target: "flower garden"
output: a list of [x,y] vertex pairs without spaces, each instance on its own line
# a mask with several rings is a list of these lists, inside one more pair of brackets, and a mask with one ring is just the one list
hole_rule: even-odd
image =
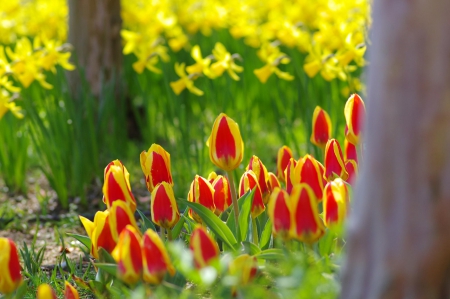
[[[199,0],[122,1],[120,14],[122,21],[120,32],[123,58],[121,71],[104,81],[98,93],[92,89],[75,50],[68,40],[69,7],[64,0],[11,0],[0,3],[0,263],[0,293],[6,298],[311,298],[337,298],[340,290],[340,271],[346,247],[345,221],[351,212],[352,188],[357,178],[364,149],[361,139],[366,110],[363,72],[370,19],[370,3],[362,0],[330,1],[241,1]],[[74,73],[82,79],[75,89],[72,84]]]

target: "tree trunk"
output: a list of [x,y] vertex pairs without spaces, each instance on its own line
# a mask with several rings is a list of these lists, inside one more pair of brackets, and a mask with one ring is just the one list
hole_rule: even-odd
[[404,298],[450,298],[450,87],[450,17],[450,0],[376,0],[374,4],[372,46],[369,58],[370,63],[369,74],[368,114],[365,135],[366,149],[361,176],[355,191],[354,208],[348,224],[348,252],[343,274],[342,299]]
[[[84,70],[86,79],[90,86],[91,90],[94,95],[99,95],[101,90],[102,83],[107,82],[111,79],[113,75],[118,76],[121,68],[122,58],[122,54],[120,34],[121,25],[120,6],[120,0],[68,0],[69,6],[69,41],[74,47],[74,54],[78,66]],[[71,85],[73,90],[77,90],[80,83],[80,78],[74,71],[70,76]]]

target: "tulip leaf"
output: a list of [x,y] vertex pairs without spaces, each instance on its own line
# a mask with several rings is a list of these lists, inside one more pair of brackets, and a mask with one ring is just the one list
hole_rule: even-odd
[[270,243],[272,235],[272,223],[270,219],[267,219],[263,230],[261,235],[260,244],[260,248],[263,250],[267,249],[270,247]]
[[[178,238],[180,234],[182,229],[185,222],[185,217],[182,217],[185,215],[182,215],[177,223],[173,228],[171,232],[172,235],[172,239],[176,239]],[[186,210],[187,212],[187,209]]]
[[[246,239],[251,219],[249,218],[251,210],[254,194],[253,190],[252,192],[248,192],[239,199],[238,202],[239,211],[240,211],[238,220],[239,226],[239,233],[236,237],[239,242]],[[233,208],[231,208],[230,214],[226,222],[226,224],[232,232],[236,232],[235,223],[235,217]]]
[[261,251],[259,247],[253,243],[246,241],[242,241],[244,242],[239,243],[234,246],[234,250],[239,252],[239,254],[243,254],[246,253],[250,255],[256,255],[260,253]]
[[210,228],[213,233],[217,236],[231,248],[237,243],[236,239],[232,232],[224,222],[211,211],[207,208],[200,204],[186,201],[185,204],[189,207],[193,209],[200,217],[205,224]]
[[117,274],[117,264],[105,263],[94,263],[94,267],[95,266],[100,269],[106,273],[107,273],[115,277]]
[[258,259],[273,260],[278,260],[284,258],[283,250],[282,250],[278,248],[274,248],[270,249],[264,250],[259,253],[255,255]]
[[90,251],[91,249],[91,243],[92,245],[90,238],[87,236],[85,236],[77,234],[69,233],[65,233],[69,236],[74,238],[80,242]]
[[142,233],[146,233],[144,232],[148,229],[152,229],[153,231],[157,231],[152,221],[145,216],[143,212],[142,212],[138,209],[136,210],[140,216],[142,221],[142,225],[141,229]]
[[102,247],[101,246],[98,250],[99,261],[101,261],[103,263],[111,263],[115,264],[116,263],[114,259],[109,252],[108,252]]

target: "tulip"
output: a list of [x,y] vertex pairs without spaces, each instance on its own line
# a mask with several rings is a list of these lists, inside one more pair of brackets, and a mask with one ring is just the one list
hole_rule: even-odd
[[213,184],[214,181],[217,177],[218,176],[216,172],[212,171],[208,176],[208,178],[207,178],[210,183]]
[[255,174],[258,180],[258,184],[259,184],[262,194],[264,204],[267,204],[270,194],[270,189],[268,172],[266,168],[262,162],[257,156],[253,155],[250,160],[249,164],[246,170],[252,170]]
[[263,202],[262,193],[256,176],[252,170],[248,170],[242,175],[239,186],[239,197],[241,197],[247,192],[251,190],[255,189],[252,207],[251,211],[251,215],[253,219],[259,216],[265,209],[264,203]]
[[346,181],[350,184],[353,184],[358,174],[358,166],[356,161],[354,160],[347,160],[345,163],[345,168],[349,175]]
[[[191,183],[190,190],[188,194],[188,201],[198,203],[204,206],[214,212],[216,208],[214,202],[214,190],[208,180],[200,176],[196,175],[193,182]],[[189,216],[197,222],[202,223],[201,217],[191,209],[189,209]]]
[[351,143],[355,145],[359,144],[360,135],[361,137],[362,126],[365,116],[365,105],[362,99],[358,94],[352,94],[347,101],[344,108],[344,112],[347,126],[348,129],[346,133],[346,139]]
[[291,193],[295,180],[295,168],[297,164],[297,162],[295,159],[291,158],[284,171],[285,180],[286,184],[286,189],[289,194]]
[[312,128],[312,132],[310,140],[313,144],[319,147],[324,148],[327,142],[331,137],[332,126],[330,117],[327,112],[317,105],[313,113]]
[[356,146],[348,141],[346,138],[344,141],[344,159],[345,161],[350,160],[350,159],[356,161],[354,162],[358,163],[358,158]]
[[141,242],[141,237],[137,230],[131,225],[127,225],[122,231],[119,236],[119,241],[118,239],[117,245],[111,254],[117,263],[117,277],[124,282],[131,285],[134,284],[140,280],[143,266],[141,248],[140,246]]
[[19,263],[19,259],[16,246],[14,242],[7,238],[0,238],[0,269],[1,267],[0,276],[0,292],[4,294],[8,294],[14,292],[19,286],[22,282],[22,276],[20,272],[21,268]]
[[338,178],[333,181],[329,182],[325,187],[324,192],[323,202],[324,214],[324,222],[327,227],[334,227],[338,226],[343,223],[347,213],[348,196],[348,191],[347,187],[345,183],[342,179]]
[[180,216],[177,203],[175,199],[174,193],[171,185],[165,182],[162,182],[156,186],[151,195],[151,213],[152,221],[156,224],[166,229],[172,229],[178,221]]
[[291,203],[291,219],[292,223],[291,228],[291,237],[298,239],[300,241],[311,244],[317,241],[324,233],[325,229],[322,220],[320,219],[317,204],[317,200],[312,189],[307,184],[301,183],[303,184],[296,184],[293,189],[290,197]]
[[145,176],[147,188],[151,193],[155,187],[160,183],[165,182],[173,186],[172,176],[171,171],[170,154],[163,149],[160,145],[156,144],[152,144],[148,151],[143,151],[140,155],[140,161],[142,170]]
[[211,161],[218,167],[228,172],[237,168],[240,164],[242,162],[244,150],[244,146],[239,129],[238,124],[232,119],[222,112],[214,122],[212,131],[207,143],[209,147],[209,153]]
[[285,170],[290,160],[293,156],[292,152],[290,148],[284,145],[285,146],[281,147],[278,151],[277,158],[277,170],[276,174],[279,180],[283,182],[285,182]]
[[111,207],[114,201],[123,201],[127,203],[130,207],[133,212],[136,210],[136,202],[131,190],[129,179],[129,174],[127,170],[120,160],[114,160],[105,167],[104,174],[104,179],[103,192],[104,196],[103,201],[107,206],[109,210]]
[[219,250],[218,245],[214,239],[207,233],[206,229],[201,226],[196,226],[193,231],[190,238],[190,243],[189,247],[193,254],[194,261],[194,265],[198,270],[209,265],[215,260],[219,257]]
[[274,192],[272,191],[277,187],[281,188],[281,185],[277,177],[274,173],[270,172],[268,173],[269,177],[269,180],[270,192]]
[[65,281],[65,285],[64,296],[65,299],[79,299],[79,295],[77,290],[67,281]]
[[268,206],[268,215],[272,223],[273,227],[273,233],[280,236],[284,239],[288,239],[290,231],[291,225],[291,207],[289,194],[284,190],[277,187],[272,192]]
[[236,285],[240,286],[245,285],[252,281],[256,275],[258,269],[258,265],[256,257],[246,254],[242,254],[234,259],[229,266],[229,274],[238,278]]
[[329,181],[334,179],[340,177],[345,180],[348,178],[348,174],[346,170],[344,165],[342,151],[338,141],[334,139],[330,139],[326,145],[325,154],[325,173],[324,177]]
[[221,175],[218,175],[214,181],[213,180],[212,186],[214,190],[214,203],[216,208],[215,211],[215,215],[219,215],[228,208],[232,204],[232,200],[230,186],[227,178]]
[[113,203],[113,204],[110,210],[109,218],[109,222],[113,239],[117,241],[119,239],[119,235],[126,226],[129,225],[133,226],[136,230],[138,227],[134,215],[134,214],[131,210],[128,205],[121,201],[117,201]]
[[160,284],[163,279],[166,272],[169,272],[172,277],[175,273],[175,268],[173,267],[163,242],[160,238],[157,233],[149,229],[145,233],[142,239],[141,248],[142,248],[143,268],[143,281],[153,284]]
[[45,284],[40,284],[37,289],[37,293],[36,298],[39,299],[57,299],[57,297],[54,291],[50,286],[50,285],[43,283]]
[[316,198],[322,201],[323,187],[324,189],[323,178],[323,174],[321,174],[321,170],[318,161],[312,156],[307,154],[303,158],[299,160],[294,170],[295,182],[298,183],[307,183],[311,187],[315,194]]
[[98,211],[95,215],[93,223],[88,219],[82,216],[79,217],[88,235],[91,240],[91,246],[90,253],[94,258],[99,259],[98,250],[100,248],[104,248],[110,254],[116,245],[116,241],[113,239],[109,221],[110,213],[107,209],[106,211]]

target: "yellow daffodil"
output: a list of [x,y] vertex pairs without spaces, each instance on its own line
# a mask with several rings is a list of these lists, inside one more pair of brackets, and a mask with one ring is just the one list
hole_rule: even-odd
[[170,83],[170,85],[173,91],[178,95],[186,88],[192,93],[196,95],[201,96],[204,94],[201,90],[194,86],[194,80],[200,75],[197,73],[187,75],[185,71],[185,63],[175,63],[175,70],[176,74],[180,77],[180,79],[176,81]]

